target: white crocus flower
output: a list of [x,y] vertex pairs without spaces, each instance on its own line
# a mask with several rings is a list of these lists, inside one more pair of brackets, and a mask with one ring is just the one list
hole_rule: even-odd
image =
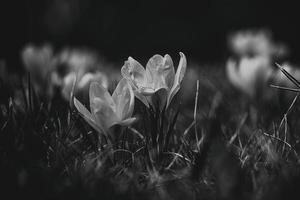
[[90,86],[89,96],[90,100],[90,112],[74,97],[74,104],[78,111],[82,114],[84,118],[93,128],[99,132],[104,132],[104,134],[107,134],[108,129],[114,125],[118,124],[120,125],[127,126],[133,123],[137,118],[132,117],[134,106],[134,95],[133,91],[131,87],[126,80],[127,79],[122,79],[118,84],[115,90],[111,96],[106,88],[105,88],[96,82],[92,82]]
[[174,65],[171,57],[167,54],[163,57],[160,55],[154,55],[148,62],[145,69],[141,64],[131,57],[128,58],[121,70],[122,76],[128,80],[131,84],[136,97],[144,103],[149,108],[149,101],[153,106],[153,102],[151,100],[151,96],[155,93],[161,90],[165,90],[159,94],[160,102],[166,102],[166,106],[168,107],[172,99],[179,90],[180,89],[180,85],[185,74],[187,64],[185,55],[180,52],[180,56],[181,56],[177,70],[175,75]]
[[272,69],[268,58],[261,56],[251,58],[242,58],[239,64],[232,60],[227,61],[226,70],[228,78],[232,85],[246,94],[250,97],[255,97],[258,91],[266,86],[266,84],[272,73]]

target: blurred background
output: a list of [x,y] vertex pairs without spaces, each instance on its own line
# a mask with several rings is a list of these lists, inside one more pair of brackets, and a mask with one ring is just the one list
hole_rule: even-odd
[[0,34],[0,58],[4,59],[11,68],[18,69],[20,61],[20,51],[27,43],[39,44],[50,43],[57,51],[64,46],[77,47],[85,47],[94,49],[110,61],[121,63],[130,55],[144,63],[155,53],[163,54],[169,53],[178,61],[178,52],[182,51],[190,58],[201,63],[217,63],[227,58],[227,38],[229,33],[239,30],[253,28],[267,28],[273,33],[273,38],[287,44],[291,50],[290,61],[298,61],[298,53],[300,49],[299,40],[300,31],[298,27],[300,15],[295,2],[278,2],[269,0],[265,1],[257,0],[211,0],[191,1],[187,0],[178,2],[157,0],[145,1],[134,0],[128,1],[104,0],[26,0],[24,1],[1,1],[0,10],[1,29]]

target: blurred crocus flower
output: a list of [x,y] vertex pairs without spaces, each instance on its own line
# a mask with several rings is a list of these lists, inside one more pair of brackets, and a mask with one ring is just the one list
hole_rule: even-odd
[[53,89],[49,79],[49,75],[55,68],[57,63],[57,59],[54,57],[52,48],[48,45],[45,45],[41,47],[37,47],[32,45],[28,45],[22,50],[21,54],[22,60],[26,70],[30,72],[31,78],[31,80],[36,91],[41,94],[45,94],[49,96],[51,96],[53,92]]
[[91,71],[93,71],[99,68],[99,61],[97,56],[94,52],[86,50],[70,49],[65,49],[59,54],[58,58],[59,57],[60,66],[58,67],[58,72],[59,70],[62,74],[60,75],[64,75],[64,73],[74,72],[81,76],[85,73]]
[[282,44],[275,43],[273,42],[271,32],[270,32],[266,30],[260,30],[256,31],[252,30],[247,30],[249,31],[241,31],[231,35],[229,38],[229,47],[232,51],[234,53],[242,57],[247,56],[257,56],[276,57],[276,58],[285,56],[288,54],[288,50],[286,46]]
[[89,88],[91,82],[96,82],[106,89],[108,88],[108,79],[106,75],[100,72],[91,73],[91,72],[86,73],[81,76],[80,76],[74,72],[67,74],[63,79],[63,81],[61,91],[62,95],[66,100],[70,100],[72,90],[74,84],[74,91],[72,91],[76,94],[79,93],[83,93],[83,95],[83,96],[87,96],[84,94],[88,92]]
[[238,63],[232,60],[227,61],[226,70],[228,78],[232,85],[246,94],[250,97],[255,97],[259,91],[266,87],[266,84],[272,73],[272,68],[269,59],[263,56],[259,56],[252,58],[242,58],[240,62]]
[[151,98],[152,95],[157,92],[163,90],[159,95],[160,102],[166,103],[167,108],[172,99],[179,90],[180,89],[180,85],[185,74],[187,64],[185,55],[180,52],[180,59],[176,74],[175,73],[173,62],[170,56],[166,54],[163,58],[161,55],[154,55],[148,62],[145,69],[141,64],[131,57],[128,58],[121,70],[122,76],[128,80],[132,86],[135,96],[140,100],[149,108],[149,103],[153,105]]
[[134,106],[134,94],[132,88],[126,79],[122,79],[118,84],[115,90],[112,95],[102,86],[96,82],[92,82],[90,86],[89,96],[90,100],[90,112],[74,97],[74,104],[77,109],[82,115],[87,122],[96,130],[101,133],[107,134],[108,129],[114,125],[118,124],[123,126],[127,126],[133,123],[137,118],[132,117]]
[[26,70],[37,76],[39,76],[42,80],[55,66],[56,60],[54,59],[53,52],[51,46],[47,45],[40,47],[36,47],[31,45],[27,45],[23,50],[21,54],[23,62],[25,66]]

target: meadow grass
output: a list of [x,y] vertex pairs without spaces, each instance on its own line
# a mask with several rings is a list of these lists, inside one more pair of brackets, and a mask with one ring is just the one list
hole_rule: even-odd
[[50,100],[40,98],[33,89],[30,74],[23,77],[25,81],[1,80],[1,94],[0,147],[0,179],[2,195],[11,198],[24,197],[43,199],[181,199],[283,199],[299,193],[296,188],[299,183],[299,120],[298,93],[293,102],[282,102],[275,100],[271,104],[247,99],[234,90],[224,76],[224,69],[216,66],[207,66],[198,70],[199,77],[198,81],[192,82],[185,80],[194,90],[185,103],[180,100],[185,91],[179,91],[169,108],[160,109],[159,103],[148,108],[136,99],[134,114],[139,120],[130,127],[113,126],[109,136],[99,134],[89,126],[72,105],[64,100],[58,93]]

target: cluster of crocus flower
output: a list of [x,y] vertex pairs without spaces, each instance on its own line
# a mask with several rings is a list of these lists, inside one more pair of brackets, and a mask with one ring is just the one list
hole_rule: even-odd
[[154,55],[148,62],[145,70],[137,61],[130,57],[125,62],[121,70],[122,77],[112,95],[110,95],[106,88],[94,82],[91,83],[89,92],[90,112],[74,97],[74,105],[88,123],[96,130],[101,133],[107,134],[109,132],[109,128],[117,124],[125,126],[132,124],[136,119],[132,117],[134,106],[134,97],[136,97],[148,107],[153,104],[152,99],[153,95],[159,93],[160,103],[167,107],[169,106],[171,101],[180,88],[180,85],[185,74],[187,62],[184,54],[180,53],[180,59],[176,74],[174,67],[173,62],[170,56],[166,54],[163,58],[161,55]]
[[40,47],[31,45],[27,45],[23,50],[21,54],[23,63],[25,67],[26,71],[30,72],[31,76],[32,84],[36,92],[42,96],[47,96],[50,100],[54,93],[54,88],[59,88],[61,92],[62,97],[68,101],[70,98],[71,92],[74,87],[74,93],[82,96],[86,96],[89,86],[92,81],[96,81],[107,89],[109,82],[107,75],[103,72],[101,63],[98,56],[92,52],[86,50],[64,49],[60,52],[55,54],[51,46],[49,45],[45,45]]
[[169,55],[162,56],[157,54],[150,58],[145,68],[137,61],[130,56],[121,69],[121,76],[124,78],[119,78],[119,81],[112,95],[109,94],[108,87],[111,82],[103,72],[99,70],[101,67],[98,57],[93,53],[86,51],[70,49],[66,49],[55,55],[51,46],[47,45],[40,47],[29,45],[22,52],[22,57],[25,68],[31,75],[33,85],[37,92],[43,93],[51,91],[48,96],[52,97],[55,86],[60,88],[62,96],[67,100],[71,100],[71,93],[77,97],[81,95],[79,91],[89,92],[90,112],[74,97],[74,105],[88,123],[99,132],[107,133],[109,128],[117,124],[124,125],[129,125],[136,120],[132,116],[134,105],[134,97],[136,97],[148,107],[156,108],[153,100],[155,95],[158,96],[160,108],[168,108],[172,100],[178,91],[186,71],[187,63],[185,55],[180,52],[180,62],[175,73],[173,61]]

